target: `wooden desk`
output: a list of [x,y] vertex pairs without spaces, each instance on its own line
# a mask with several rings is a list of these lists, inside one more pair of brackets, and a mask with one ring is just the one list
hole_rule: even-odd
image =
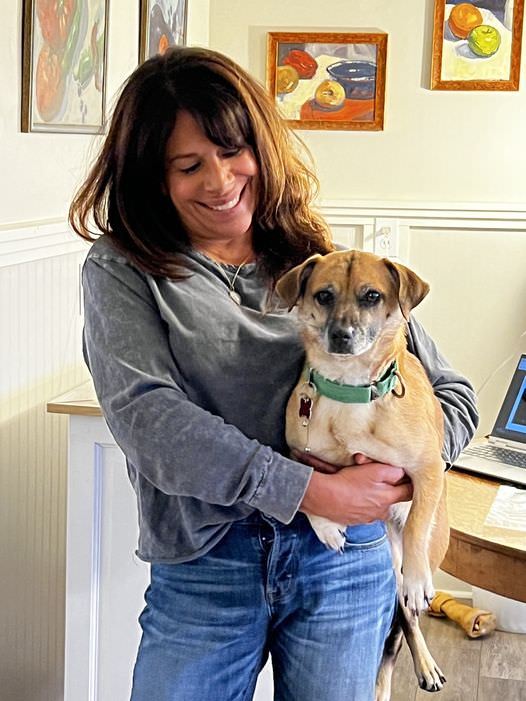
[[496,481],[484,479],[456,471],[451,469],[447,476],[448,488],[448,507],[451,530],[450,545],[440,569],[475,586],[526,603],[526,533],[497,527],[483,525],[500,485]]

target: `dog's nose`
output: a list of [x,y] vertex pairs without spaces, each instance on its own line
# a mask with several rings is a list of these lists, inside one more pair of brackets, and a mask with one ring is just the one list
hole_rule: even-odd
[[349,328],[336,327],[331,330],[329,334],[329,352],[336,353],[349,353],[353,339],[352,332]]

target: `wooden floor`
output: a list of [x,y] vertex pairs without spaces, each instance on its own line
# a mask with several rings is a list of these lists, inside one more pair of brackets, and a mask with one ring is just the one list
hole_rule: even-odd
[[507,633],[496,631],[485,639],[470,640],[461,628],[450,620],[433,618],[423,614],[421,618],[421,626],[431,653],[446,677],[447,681],[441,692],[429,693],[418,688],[409,650],[405,641],[395,668],[393,688],[391,701],[486,701],[526,701],[526,635],[522,634]]

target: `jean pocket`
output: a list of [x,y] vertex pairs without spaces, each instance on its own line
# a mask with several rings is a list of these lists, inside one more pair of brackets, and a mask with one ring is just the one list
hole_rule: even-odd
[[345,541],[344,548],[358,548],[362,549],[378,547],[386,541],[387,537],[385,524],[381,521],[376,521],[369,524],[361,524],[348,526],[345,531]]

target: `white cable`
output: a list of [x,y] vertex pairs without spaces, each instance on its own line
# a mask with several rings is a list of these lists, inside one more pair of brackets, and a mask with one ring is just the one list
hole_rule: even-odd
[[480,396],[481,392],[486,386],[501,369],[511,360],[516,356],[516,352],[520,343],[521,339],[526,335],[526,329],[519,337],[510,355],[492,372],[490,374],[483,382],[481,386],[477,389],[477,396]]

